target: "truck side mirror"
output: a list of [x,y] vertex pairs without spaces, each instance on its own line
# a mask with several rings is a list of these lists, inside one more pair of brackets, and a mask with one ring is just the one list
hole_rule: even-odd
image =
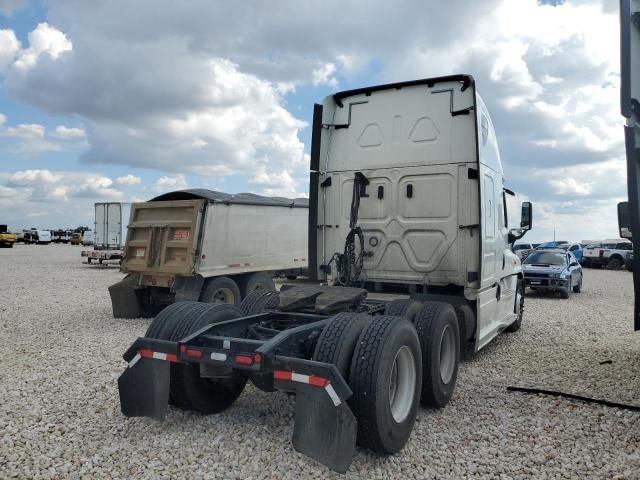
[[630,239],[632,238],[631,223],[631,217],[628,202],[621,202],[617,204],[618,222],[620,237]]
[[520,228],[529,231],[532,227],[532,202],[522,202],[521,213],[521,219]]

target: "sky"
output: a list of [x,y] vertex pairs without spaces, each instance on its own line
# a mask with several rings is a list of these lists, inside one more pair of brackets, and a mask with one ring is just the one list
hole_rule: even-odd
[[617,237],[616,204],[627,196],[622,119],[619,113],[619,20],[616,0],[485,0],[481,2],[420,0],[386,1],[326,0],[312,4],[293,0],[227,2],[216,0],[169,1],[153,0],[90,2],[83,0],[0,0],[0,221],[14,229],[72,227],[92,224],[94,201],[145,201],[165,191],[191,187],[292,197],[307,196],[312,105],[337,90],[458,73],[472,74],[490,111],[500,145],[507,186],[518,193],[518,199],[534,202],[534,228],[525,238],[538,242],[555,238],[575,241]]

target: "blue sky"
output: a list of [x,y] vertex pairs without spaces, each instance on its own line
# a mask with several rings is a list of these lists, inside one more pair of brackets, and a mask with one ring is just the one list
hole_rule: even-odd
[[270,195],[295,196],[307,194],[307,158],[313,104],[332,92],[368,85],[455,73],[472,73],[493,116],[509,186],[535,203],[537,231],[531,237],[546,240],[556,228],[561,236],[574,240],[615,236],[615,205],[625,194],[621,116],[617,112],[618,58],[616,1],[585,0],[538,2],[534,0],[507,0],[432,2],[408,0],[400,7],[375,0],[369,2],[328,0],[311,10],[298,2],[283,0],[275,6],[256,1],[237,3],[199,0],[183,3],[141,0],[135,4],[119,0],[109,2],[0,0],[0,216],[14,228],[29,226],[54,227],[90,223],[93,201],[141,201],[173,188],[206,187],[230,192],[249,191]]

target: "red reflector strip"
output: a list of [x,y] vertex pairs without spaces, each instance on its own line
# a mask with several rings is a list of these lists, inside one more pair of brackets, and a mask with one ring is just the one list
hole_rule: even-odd
[[299,374],[295,372],[284,371],[276,370],[273,375],[274,375],[274,379],[281,380],[293,381],[301,383],[309,384],[314,386],[323,387],[327,386],[330,383],[328,379],[321,377],[313,375],[309,375]]
[[273,375],[275,380],[284,380],[286,381],[291,380],[292,372],[288,371],[284,371],[276,370]]
[[193,349],[187,349],[186,352],[185,351],[187,357],[194,358],[200,358],[203,356],[203,352],[201,350]]
[[252,356],[240,355],[236,355],[235,360],[236,363],[240,365],[245,365],[249,366],[253,364],[254,360]]
[[311,375],[308,382],[309,384],[320,387],[324,387],[328,385],[330,383],[327,379],[320,377],[312,375]]
[[160,352],[155,352],[149,349],[141,349],[138,353],[144,358],[155,359],[178,363],[177,356],[173,354],[164,353]]

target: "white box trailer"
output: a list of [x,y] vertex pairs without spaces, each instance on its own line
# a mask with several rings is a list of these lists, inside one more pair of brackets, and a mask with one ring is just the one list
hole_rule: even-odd
[[130,217],[131,203],[109,202],[99,202],[94,204],[95,211],[94,232],[94,246],[93,250],[82,251],[81,256],[87,258],[87,264],[91,264],[92,260],[97,260],[100,265],[105,261],[120,261],[123,256],[123,249],[126,241],[127,229],[127,223]]
[[237,304],[252,291],[259,288],[275,290],[272,275],[298,276],[307,268],[307,242],[308,200],[265,197],[246,193],[233,195],[209,190],[196,189],[166,193],[149,201],[132,205],[121,269],[130,276],[110,288],[115,317],[130,318],[153,314],[174,301],[199,300],[211,303],[224,303]]

